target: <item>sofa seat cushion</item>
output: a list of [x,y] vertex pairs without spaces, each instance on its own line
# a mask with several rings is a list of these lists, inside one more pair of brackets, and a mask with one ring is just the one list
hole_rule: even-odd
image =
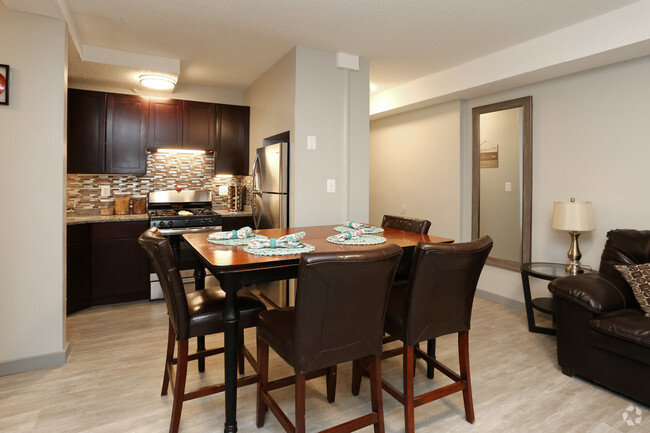
[[597,332],[621,339],[643,346],[650,349],[650,320],[640,311],[636,309],[623,309],[596,316],[589,321],[590,327]]

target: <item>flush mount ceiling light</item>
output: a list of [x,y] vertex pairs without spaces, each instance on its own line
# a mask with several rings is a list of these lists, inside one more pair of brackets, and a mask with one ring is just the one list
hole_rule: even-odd
[[176,79],[168,76],[152,74],[139,75],[139,82],[144,86],[152,89],[159,90],[166,90],[173,89],[176,84]]

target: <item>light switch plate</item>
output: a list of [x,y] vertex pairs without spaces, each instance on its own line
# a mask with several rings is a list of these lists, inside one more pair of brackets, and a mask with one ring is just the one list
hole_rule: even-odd
[[507,192],[511,192],[512,190],[512,183],[510,182],[505,182],[505,191]]
[[110,196],[110,186],[106,185],[102,185],[104,186],[100,186],[100,193],[101,197],[106,197]]
[[336,188],[335,179],[327,179],[327,191],[328,193],[332,193],[336,192]]

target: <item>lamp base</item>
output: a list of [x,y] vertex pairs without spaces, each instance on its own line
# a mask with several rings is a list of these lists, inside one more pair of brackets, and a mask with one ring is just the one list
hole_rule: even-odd
[[571,237],[571,244],[568,256],[570,263],[566,268],[567,274],[572,275],[576,275],[584,272],[581,268],[580,260],[582,256],[579,248],[578,239],[581,232],[574,231],[570,231],[569,233]]
[[581,266],[580,262],[575,263],[571,262],[566,268],[566,273],[569,275],[576,275],[584,273],[584,271],[581,267]]

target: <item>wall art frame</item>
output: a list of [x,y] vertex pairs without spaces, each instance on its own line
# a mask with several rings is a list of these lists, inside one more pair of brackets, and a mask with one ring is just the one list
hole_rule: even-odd
[[0,105],[9,105],[9,83],[10,85],[9,77],[10,69],[9,65],[0,64]]

